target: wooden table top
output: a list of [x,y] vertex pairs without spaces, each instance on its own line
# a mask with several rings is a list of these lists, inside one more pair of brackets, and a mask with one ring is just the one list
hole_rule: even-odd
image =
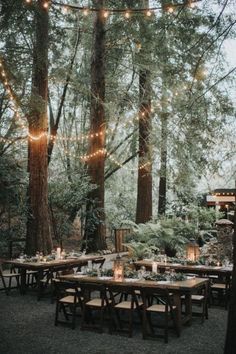
[[1,262],[6,264],[10,264],[18,268],[31,269],[39,270],[41,269],[48,268],[46,269],[63,266],[68,266],[79,265],[85,263],[90,260],[98,259],[102,259],[103,257],[102,256],[88,255],[87,255],[79,257],[75,258],[69,258],[61,260],[41,261],[38,262],[22,261],[18,259],[8,260],[10,259],[1,259]]
[[200,287],[209,282],[208,278],[193,278],[180,281],[155,281],[145,280],[133,279],[127,278],[121,281],[115,281],[113,277],[91,277],[84,275],[78,274],[70,274],[68,275],[62,275],[58,277],[62,280],[66,280],[68,281],[81,283],[92,282],[108,285],[128,286],[131,286],[137,288],[149,287],[156,288],[166,288],[174,290],[189,290],[194,289]]
[[[231,275],[233,270],[231,265],[227,267],[223,266],[216,266],[196,265],[186,265],[175,263],[171,263],[157,262],[157,268],[163,269],[164,268],[169,268],[183,271],[188,272],[198,273],[223,274],[227,274]],[[134,264],[138,266],[143,266],[151,268],[152,266],[153,261],[151,260],[142,260],[134,262],[136,263]]]

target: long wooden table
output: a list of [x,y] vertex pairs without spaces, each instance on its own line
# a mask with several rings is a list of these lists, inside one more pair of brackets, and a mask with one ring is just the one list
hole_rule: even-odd
[[[91,283],[93,282],[103,284],[108,286],[113,284],[120,286],[122,292],[122,287],[129,286],[135,287],[135,289],[148,288],[168,288],[173,294],[174,302],[177,307],[177,319],[179,330],[180,331],[184,323],[191,323],[192,318],[192,314],[191,295],[199,289],[203,287],[208,287],[210,281],[206,278],[193,278],[181,281],[151,281],[143,280],[125,279],[121,281],[116,281],[112,278],[104,277],[91,277],[83,275],[69,274],[71,275],[63,275],[59,277],[61,280],[65,280],[78,283],[78,287],[81,282],[87,283]],[[184,317],[182,317],[181,310],[181,297],[184,293],[186,300],[186,313]]]
[[34,262],[27,261],[23,261],[16,259],[11,260],[7,259],[1,259],[1,263],[9,264],[18,269],[19,273],[21,274],[20,279],[20,290],[21,294],[25,294],[27,286],[26,285],[26,280],[27,270],[37,271],[37,288],[40,289],[40,282],[43,278],[45,271],[61,271],[67,269],[81,266],[86,265],[88,261],[98,259],[102,259],[103,257],[94,255],[88,256],[87,255],[76,258],[69,258],[61,260],[44,261]]
[[[196,274],[201,276],[214,275],[221,277],[223,276],[227,277],[231,277],[232,275],[232,267],[230,266],[226,267],[222,266],[217,266],[195,265],[186,265],[175,263],[174,263],[157,262],[157,268],[161,271],[159,272],[164,272],[167,268],[170,269],[174,269],[174,270],[179,272]],[[148,269],[151,270],[153,261],[149,260],[141,260],[134,263],[136,268],[141,268],[139,267],[144,266]]]

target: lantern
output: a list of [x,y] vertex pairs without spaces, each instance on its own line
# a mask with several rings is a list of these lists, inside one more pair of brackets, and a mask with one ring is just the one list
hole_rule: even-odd
[[157,268],[158,265],[157,262],[153,261],[152,264],[152,273],[157,273],[158,266]]
[[113,269],[114,276],[114,280],[117,281],[122,281],[124,277],[124,266],[123,261],[122,261],[120,256],[119,255],[116,257],[116,261],[115,259]]
[[187,246],[187,260],[194,261],[194,262],[198,260],[200,255],[199,245],[196,243],[195,239],[190,239],[190,241],[188,245]]

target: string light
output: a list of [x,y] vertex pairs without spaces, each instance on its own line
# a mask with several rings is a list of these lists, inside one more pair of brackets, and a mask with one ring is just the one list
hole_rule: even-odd
[[[106,19],[108,17],[110,13],[118,14],[122,14],[126,19],[130,18],[131,14],[143,14],[149,17],[156,11],[161,10],[159,11],[163,10],[161,6],[160,7],[144,8],[136,8],[127,10],[127,8],[113,8],[105,9],[103,15]],[[62,4],[56,1],[52,1],[53,6],[62,6],[60,7],[66,6],[71,9],[74,10],[78,11],[79,10],[83,11],[84,15],[86,16],[91,12],[96,12],[100,11],[100,9],[93,7],[85,7],[69,4]],[[165,11],[172,13],[173,12],[175,8],[183,8],[188,7],[192,8],[195,7],[195,3],[202,1],[202,0],[192,0],[187,1],[187,2],[183,0],[183,3],[171,4],[172,5],[166,4],[164,7],[164,12]]]
[[[119,167],[128,170],[133,171],[137,169],[132,169],[128,168],[120,163],[112,154],[107,154],[107,150],[103,148],[96,151],[90,154],[84,155],[80,155],[79,157],[83,162],[87,162],[94,158],[98,156],[107,155],[108,158]],[[23,129],[27,129],[27,127],[20,121],[21,119],[20,115],[18,111],[17,105],[14,101],[14,98],[11,92],[11,89],[9,85],[7,80],[4,80],[4,84],[5,88],[8,93],[10,100],[13,105],[13,109],[14,113],[20,124]],[[28,133],[28,137],[21,139],[25,139],[29,138],[32,141],[38,141],[42,138],[48,136],[47,132],[44,132],[38,135],[33,135],[30,133]],[[94,133],[82,136],[81,135],[81,139],[96,138],[103,135],[103,131]],[[50,139],[57,140],[61,140],[66,141],[64,140],[77,141],[79,138],[72,138],[56,137],[50,134]],[[135,120],[138,121],[139,117],[136,115],[134,119],[130,119],[121,126],[125,127],[130,124]],[[3,78],[3,72],[5,77],[6,76],[1,59],[0,60],[0,74]],[[15,141],[14,139],[10,139],[0,138],[2,142],[14,143]],[[144,168],[151,164],[149,161],[144,164],[138,167],[139,170]],[[113,132],[114,130],[113,128],[109,128],[104,131],[107,132]],[[65,154],[72,156],[69,152],[65,150]],[[78,156],[73,155],[77,158]]]
[[[28,126],[24,125],[23,120],[20,116],[17,105],[12,94],[12,90],[8,81],[6,78],[6,73],[3,67],[2,61],[0,57],[0,74],[3,78],[4,76],[4,81],[2,80],[10,101],[12,105],[12,109],[14,110],[16,117],[17,118],[22,129],[27,130]],[[103,136],[103,134],[109,134],[114,132],[114,128],[107,128],[104,132],[102,131],[94,133],[86,134],[82,134],[78,137],[68,137],[49,135],[49,139],[54,140],[69,141],[74,142],[85,141],[91,139],[97,138]],[[133,118],[128,120],[124,123],[119,126],[119,129],[123,129],[129,126],[129,125],[133,125],[135,121],[139,121],[139,117],[135,114]],[[29,133],[29,137],[33,140],[34,140],[34,135],[30,134]],[[36,135],[35,139],[37,140],[38,138]]]
[[46,1],[43,3],[43,8],[46,9],[50,8],[49,7],[49,3],[50,2]]
[[88,8],[84,8],[83,11],[83,15],[86,16],[90,13],[89,12]]
[[170,6],[167,7],[167,12],[172,13],[174,12],[174,8]]
[[[102,131],[94,133],[87,134],[83,135],[82,133],[79,137],[63,137],[51,135],[49,135],[49,139],[56,141],[56,140],[67,141],[75,142],[84,141],[91,139],[97,138],[103,136],[103,134],[109,134],[114,132],[114,128],[107,128],[104,132]],[[23,122],[22,118],[21,118],[16,104],[14,100],[10,86],[7,80],[5,79],[3,82],[5,88],[11,103],[16,116],[22,129],[27,130],[28,128]],[[134,122],[139,120],[139,118],[136,114],[134,118],[129,120],[123,124],[119,126],[119,130],[127,127],[130,125],[134,124]],[[5,72],[2,65],[1,61],[0,60],[1,66],[0,65],[1,71],[1,76],[5,78],[6,78],[6,73]],[[29,133],[29,138],[33,140],[37,140],[41,138],[42,137],[35,136]],[[45,135],[45,133],[42,134]]]
[[0,59],[0,78],[3,84],[8,96],[10,101],[10,105],[20,126],[22,129],[26,129],[26,128],[24,124],[21,120],[18,110],[17,104],[14,99],[12,92],[12,90],[6,77],[6,72],[4,69],[3,62],[1,58]]
[[193,1],[188,1],[187,6],[190,8],[195,8],[196,7],[196,3],[192,2]]
[[65,14],[69,13],[68,12],[68,7],[66,5],[62,7],[62,12]]
[[126,11],[124,15],[125,18],[127,19],[131,18],[129,17],[131,16],[130,11]]
[[29,137],[31,141],[38,141],[42,138],[48,135],[46,134],[48,133],[44,132],[42,133],[37,136],[33,135],[29,133],[28,134]]
[[[36,141],[45,135],[48,135],[48,138],[54,141],[62,141],[79,142],[79,141],[83,142],[92,139],[96,138],[101,137],[106,134],[107,135],[112,134],[116,128],[107,128],[103,131],[97,132],[96,133],[82,134],[77,137],[68,137],[49,135],[43,132],[41,136],[35,136],[29,133],[28,135],[30,139]],[[4,86],[7,93],[17,120],[20,126],[23,130],[27,130],[29,128],[24,123],[22,119],[18,110],[18,106],[11,92],[13,92],[7,79],[6,71],[4,70],[3,63],[0,57],[0,76],[5,79],[3,81]],[[137,122],[143,117],[145,116],[145,112],[141,112],[141,117],[136,114],[130,119],[129,119],[124,123],[119,125],[117,129],[121,130],[128,127],[133,125]],[[161,107],[160,103],[158,103],[154,106]],[[155,111],[151,107],[151,112]],[[183,87],[186,88],[188,87]]]
[[152,162],[148,161],[141,165],[137,168],[129,168],[125,166],[121,163],[115,158],[114,158],[112,154],[107,154],[107,157],[114,163],[119,167],[129,171],[136,171],[137,169],[140,170],[145,168],[150,165],[152,164],[150,163]]
[[146,16],[150,17],[152,14],[152,13],[149,9],[146,13]]
[[14,139],[8,138],[0,137],[0,141],[4,143],[7,143],[11,144],[19,142],[20,143],[23,141],[21,140],[26,141],[27,141],[28,137],[18,137]]
[[108,153],[106,149],[104,147],[103,149],[99,149],[93,153],[86,155],[79,155],[72,153],[65,149],[64,148],[64,153],[68,156],[75,158],[79,158],[82,162],[87,163],[91,160],[98,156],[106,155],[108,159],[114,163],[120,168],[124,169],[128,171],[135,171],[144,169],[148,166],[152,164],[150,163],[152,162],[148,161],[141,165],[137,168],[129,168],[124,165],[115,158],[112,154]]
[[104,18],[108,18],[109,14],[110,13],[106,10],[104,10],[103,15]]

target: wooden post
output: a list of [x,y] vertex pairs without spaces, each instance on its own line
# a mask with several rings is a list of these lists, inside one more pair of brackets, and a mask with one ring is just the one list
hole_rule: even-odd
[[125,243],[125,236],[129,234],[130,233],[130,229],[127,229],[123,228],[121,229],[116,229],[114,230],[115,234],[115,248],[116,252],[123,252],[127,251],[127,247],[122,244]]

